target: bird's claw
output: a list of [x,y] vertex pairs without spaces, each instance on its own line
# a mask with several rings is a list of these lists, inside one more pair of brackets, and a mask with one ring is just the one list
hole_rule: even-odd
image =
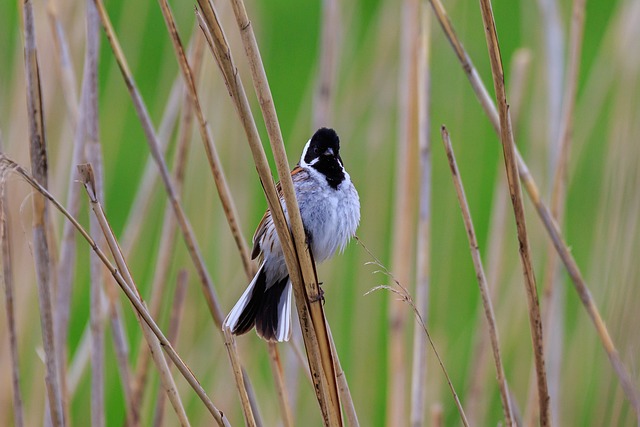
[[314,303],[320,301],[322,301],[323,305],[325,304],[324,291],[322,287],[320,286],[324,283],[320,282],[318,282],[318,294],[310,298],[311,302]]

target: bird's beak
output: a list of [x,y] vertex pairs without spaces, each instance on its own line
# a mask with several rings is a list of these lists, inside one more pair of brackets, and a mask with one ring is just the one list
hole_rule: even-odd
[[327,148],[327,149],[324,154],[324,155],[329,156],[334,156],[334,152],[332,148]]

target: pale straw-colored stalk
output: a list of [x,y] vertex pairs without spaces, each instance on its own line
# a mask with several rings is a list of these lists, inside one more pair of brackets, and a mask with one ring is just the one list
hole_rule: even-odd
[[[161,314],[162,304],[171,265],[171,258],[175,250],[177,223],[171,205],[165,205],[160,235],[161,239],[158,249],[151,289],[149,308],[151,315],[155,318],[159,318]],[[186,170],[189,150],[193,127],[193,105],[188,101],[186,92],[183,96],[183,107],[181,113],[173,171],[173,176],[177,192],[181,195]],[[134,384],[133,403],[137,408],[142,402],[148,375],[148,369],[150,358],[148,348],[142,347],[140,351],[135,365],[136,369]],[[204,51],[204,40],[200,36],[194,44],[192,54],[194,72],[198,77],[201,66],[201,62]]]
[[[489,290],[489,296],[492,301],[496,301],[499,294],[499,286],[504,268],[504,248],[508,210],[508,192],[505,174],[499,174],[495,187],[491,211],[491,220],[489,228],[489,240],[487,244],[487,270],[486,274]],[[485,313],[479,312],[477,322],[479,326],[476,330],[474,339],[475,343],[472,352],[474,356],[471,360],[470,379],[465,401],[467,408],[467,414],[472,425],[480,424],[484,421],[487,405],[486,381],[490,355],[489,349],[490,343],[486,338],[488,334],[488,324],[481,320]],[[532,57],[530,50],[520,49],[514,53],[511,63],[511,74],[509,84],[510,109],[514,131],[517,135],[518,125],[520,121],[525,91],[528,81],[528,74]]]
[[152,156],[158,167],[168,197],[175,214],[189,254],[196,269],[207,305],[216,325],[221,325],[224,318],[212,281],[205,265],[202,253],[195,237],[195,233],[185,213],[178,194],[161,151],[159,141],[152,124],[148,110],[138,90],[115,32],[101,0],[94,0],[100,15],[102,25],[133,101],[134,107],[142,125]]
[[13,270],[11,252],[11,236],[8,224],[10,220],[5,191],[5,182],[4,177],[0,177],[0,244],[2,271],[1,279],[5,298],[5,309],[9,342],[9,348],[11,364],[11,380],[13,411],[13,422],[16,427],[24,427],[24,409],[20,381],[19,357],[18,348],[18,337],[16,327],[15,315]]
[[[57,361],[58,357],[54,335],[54,318],[52,308],[52,275],[49,245],[47,234],[48,224],[48,212],[46,200],[41,194],[35,193],[32,199],[33,212],[33,254],[35,263],[36,277],[45,363],[45,380],[51,424],[56,427],[65,425],[64,397],[60,382],[60,367]],[[47,186],[47,152],[42,104],[40,73],[38,63],[32,0],[23,0],[24,49],[29,135],[29,144],[32,174],[35,180],[46,189]]]
[[[104,177],[101,147],[99,137],[98,96],[98,59],[100,43],[100,31],[98,15],[92,0],[86,0],[86,22],[87,34],[86,38],[85,75],[87,79],[87,91],[82,94],[86,97],[84,112],[84,125],[86,131],[85,154],[86,160],[93,165],[95,175],[96,191],[98,198],[104,201]],[[90,256],[90,305],[91,355],[91,426],[96,427],[103,427],[105,423],[105,334],[103,310],[104,306],[103,280],[104,268],[98,257],[91,251]],[[100,225],[95,217],[90,216],[90,230],[98,246],[104,247],[105,241],[100,232]]]
[[[172,344],[175,345],[178,335],[180,323],[184,309],[184,304],[188,281],[188,274],[186,270],[179,270],[177,277],[176,288],[172,300],[172,306],[167,335],[167,337]],[[162,390],[158,390],[155,401],[155,406],[152,424],[155,427],[161,427],[164,416],[164,410],[166,399],[166,394]],[[170,361],[168,361],[170,367],[171,366]]]
[[[602,345],[628,399],[640,418],[640,394],[629,372],[623,363],[579,267],[551,214],[550,210],[541,198],[539,189],[525,162],[516,147],[515,151],[520,179],[544,226],[573,283],[580,300],[592,321]],[[457,36],[440,0],[430,0],[435,14],[445,34],[456,54],[477,98],[497,133],[500,133],[500,122],[496,108],[471,60]]]
[[322,7],[321,24],[320,51],[318,61],[318,74],[316,77],[316,86],[314,95],[313,110],[313,121],[315,129],[324,126],[329,126],[332,121],[333,116],[332,112],[335,89],[335,83],[340,55],[340,38],[342,27],[340,6],[338,0],[322,0]]
[[549,410],[549,398],[544,355],[544,342],[539,303],[524,213],[524,206],[518,174],[515,145],[505,88],[504,73],[493,13],[490,0],[480,0],[481,10],[491,65],[500,121],[500,137],[502,144],[508,185],[515,216],[520,258],[522,266],[529,313],[529,318],[538,390],[540,422],[541,426],[549,426],[551,422]]
[[[226,417],[213,403],[190,369],[179,356],[150,314],[144,303],[139,297],[135,283],[127,281],[123,275],[123,270],[113,265],[105,254],[75,217],[70,214],[51,193],[41,185],[23,168],[5,155],[0,153],[0,173],[14,172],[18,175],[47,200],[66,217],[99,257],[128,299],[137,313],[151,330],[168,356],[204,404],[219,425],[226,427],[230,425]],[[83,165],[81,176],[87,177],[87,192],[95,202],[96,212],[100,215],[100,210],[95,199],[94,186],[89,184],[91,174],[89,165]],[[104,226],[103,231],[106,235],[107,242],[115,249],[119,249],[108,223],[100,222]],[[121,253],[117,250],[114,258],[121,257]]]
[[[395,176],[395,183],[392,234],[392,268],[401,283],[412,283],[415,237],[415,214],[417,203],[418,182],[417,175],[418,166],[417,161],[418,144],[417,137],[417,104],[418,100],[417,75],[417,65],[420,17],[418,0],[406,0],[402,2],[400,49],[400,69],[398,73],[398,119]],[[408,364],[406,335],[407,309],[404,303],[390,295],[388,310],[389,334],[388,344],[387,379],[388,383],[386,425],[405,425],[409,399],[407,393],[408,372],[405,368]]]
[[[90,164],[77,166],[88,196],[91,208],[97,219],[102,232],[119,271],[123,277],[128,288],[139,302],[144,306],[142,299],[134,282],[127,264],[109,224],[99,199],[93,170]],[[136,313],[138,322],[142,330],[144,338],[148,345],[159,374],[160,380],[171,403],[181,425],[185,427],[190,425],[183,405],[166,360],[162,353],[162,345],[148,324],[143,320],[140,313]]]
[[[430,29],[431,25],[425,4],[420,3],[420,42],[417,53],[418,57],[417,63],[418,115],[419,177],[419,211],[416,250],[416,278],[415,303],[418,310],[428,319],[429,284],[430,280],[430,267],[431,205],[432,168],[431,155],[431,143],[429,133],[431,122],[431,115],[430,102],[431,98],[430,79],[430,67],[429,63],[431,47]],[[425,422],[426,411],[427,373],[427,339],[419,328],[414,328],[413,335],[413,356],[412,360],[410,426],[415,427],[423,426]]]
[[516,425],[511,404],[509,389],[505,374],[500,351],[497,324],[489,291],[473,223],[462,181],[453,150],[449,134],[443,125],[441,129],[442,138],[462,215],[468,239],[476,276],[480,290],[481,297],[488,328],[494,360],[504,415],[507,426],[512,426]]
[[253,80],[269,134],[286,205],[290,218],[293,241],[275,187],[271,173],[249,105],[247,97],[236,70],[226,38],[213,5],[205,0],[198,0],[200,9],[197,13],[199,22],[222,74],[244,128],[284,253],[287,266],[293,286],[297,309],[303,332],[310,367],[314,381],[314,387],[325,425],[342,425],[339,397],[334,366],[315,269],[306,243],[304,233],[278,123],[268,85],[251,25],[242,2],[232,3],[252,72]]

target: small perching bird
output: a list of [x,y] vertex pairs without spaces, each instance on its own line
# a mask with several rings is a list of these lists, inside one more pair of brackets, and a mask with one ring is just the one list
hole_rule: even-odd
[[[316,262],[321,262],[331,257],[338,249],[343,250],[350,238],[354,236],[360,220],[360,206],[358,193],[343,165],[340,155],[340,141],[334,129],[320,128],[304,147],[299,163],[291,172],[294,187],[308,243]],[[267,341],[287,341],[291,334],[291,320],[292,288],[281,245],[269,210],[268,209],[258,226],[253,238],[252,260],[259,256],[260,265],[259,270],[224,321],[223,327],[236,335],[244,334],[255,326],[258,335]],[[276,187],[288,222],[289,219],[280,184]]]

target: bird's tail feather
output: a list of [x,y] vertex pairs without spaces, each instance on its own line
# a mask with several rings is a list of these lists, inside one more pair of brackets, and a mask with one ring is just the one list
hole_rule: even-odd
[[269,286],[266,282],[266,276],[263,263],[254,278],[224,321],[223,328],[231,330],[234,335],[241,335],[252,329],[254,325],[259,336],[269,341],[287,341],[291,334],[291,307],[292,289],[288,276]]

